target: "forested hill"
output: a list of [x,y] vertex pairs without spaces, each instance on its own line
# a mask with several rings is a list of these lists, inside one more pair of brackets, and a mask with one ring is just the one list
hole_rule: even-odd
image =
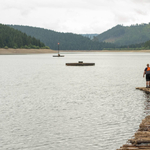
[[101,50],[104,48],[111,48],[115,47],[114,44],[108,43],[110,44],[104,43],[106,42],[101,42],[93,41],[86,37],[84,37],[81,35],[69,33],[64,33],[56,32],[54,31],[41,28],[25,26],[13,25],[8,25],[11,27],[27,34],[28,35],[32,36],[38,39],[43,42],[47,47],[48,45],[51,49],[58,50],[57,43],[60,43],[60,47],[58,47],[62,50]]
[[104,42],[108,42],[113,43],[119,46],[126,45],[136,44],[143,43],[149,40],[150,40],[150,22],[149,24],[145,24],[126,26],[118,25],[107,31],[102,33],[103,34],[100,34],[94,38],[94,41]]
[[45,47],[44,43],[40,42],[41,41],[34,38],[35,37],[28,36],[24,33],[22,33],[22,32],[9,27],[9,26],[1,24],[0,25],[0,48],[7,48],[5,47],[10,48],[40,48]]

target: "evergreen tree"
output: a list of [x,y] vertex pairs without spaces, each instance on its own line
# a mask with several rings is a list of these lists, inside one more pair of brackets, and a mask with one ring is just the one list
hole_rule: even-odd
[[28,36],[24,33],[23,33],[20,31],[14,29],[8,26],[0,24],[0,48],[8,47],[9,48],[20,48],[25,47],[25,45],[29,48],[30,48],[29,45],[31,46],[34,45],[40,47],[40,48],[45,47],[44,43],[40,42],[41,41],[34,38],[35,37]]

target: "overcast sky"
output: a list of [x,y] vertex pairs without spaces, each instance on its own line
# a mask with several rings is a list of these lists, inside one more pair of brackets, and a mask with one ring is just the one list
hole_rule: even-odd
[[92,33],[97,33],[99,34],[119,24],[126,26],[133,24],[150,23],[150,0],[0,0],[0,23],[5,24],[21,25],[25,25],[53,30],[60,32],[70,32],[79,34]]

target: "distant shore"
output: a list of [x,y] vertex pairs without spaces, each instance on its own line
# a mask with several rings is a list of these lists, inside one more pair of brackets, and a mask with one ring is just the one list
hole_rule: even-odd
[[58,52],[50,49],[14,49],[10,48],[8,49],[0,48],[0,55],[11,55],[26,54],[38,54],[51,53],[55,53]]
[[149,54],[150,50],[61,50],[62,54],[64,52],[148,52]]
[[[27,54],[40,54],[53,53],[57,53],[57,50],[45,49],[14,49],[10,48],[8,49],[0,48],[0,55],[12,55]],[[148,52],[149,54],[150,50],[60,50],[60,53],[69,52]]]

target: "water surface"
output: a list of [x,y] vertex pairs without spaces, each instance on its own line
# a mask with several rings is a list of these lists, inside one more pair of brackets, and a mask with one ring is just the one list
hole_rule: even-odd
[[[130,52],[122,53],[117,52],[113,53],[108,52],[98,53],[64,53],[65,57],[60,58],[52,57],[53,54],[27,55],[0,55],[0,66],[1,70],[0,77],[0,140],[0,149],[5,150],[91,150],[102,150],[106,149],[110,150],[114,150],[125,144],[127,140],[133,136],[139,125],[144,117],[149,114],[150,104],[149,96],[143,92],[135,89],[135,87],[145,86],[145,78],[142,77],[144,69],[147,63],[150,63],[150,53],[134,53]],[[94,62],[96,66],[66,66],[65,63],[74,62],[79,62],[77,61],[90,62]]]

